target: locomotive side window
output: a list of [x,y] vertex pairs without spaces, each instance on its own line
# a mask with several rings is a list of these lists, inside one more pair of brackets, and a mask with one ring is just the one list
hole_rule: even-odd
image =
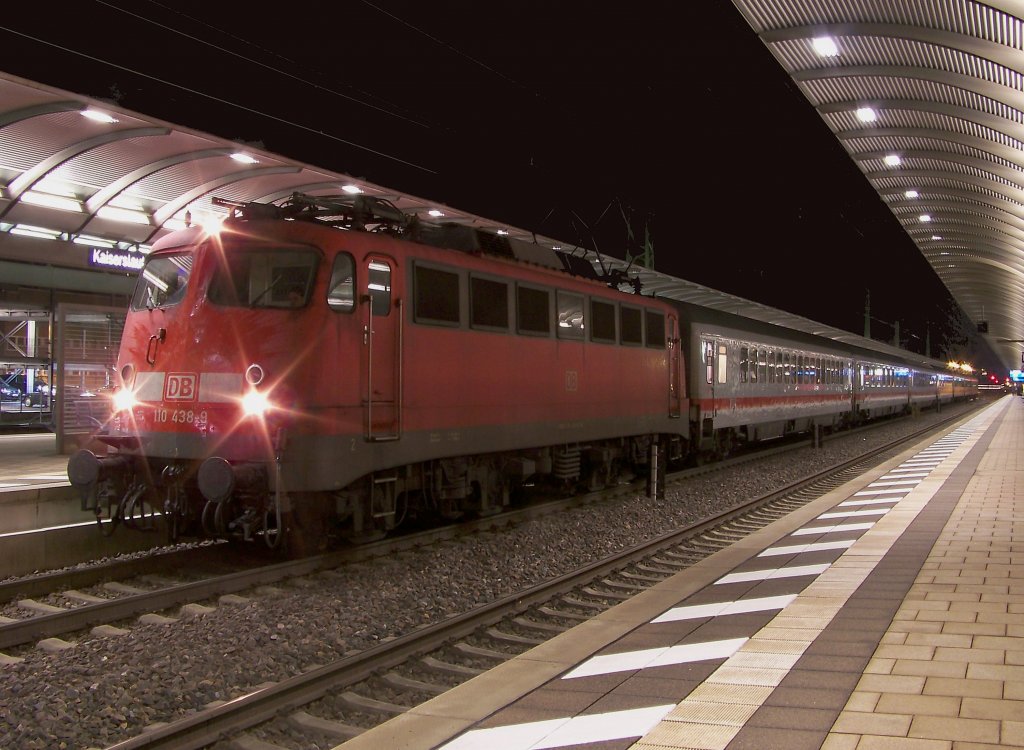
[[459,277],[457,273],[445,271],[416,264],[414,271],[414,316],[416,321],[447,325],[459,325],[461,320],[459,288]]
[[714,343],[710,341],[703,341],[702,356],[705,367],[705,378],[707,384],[713,384],[713,378]]
[[616,343],[616,320],[614,304],[591,298],[590,306],[591,340],[596,342],[611,343]]
[[289,308],[305,304],[320,258],[315,250],[292,248],[264,249],[241,252],[232,250],[229,245],[225,250],[223,261],[216,266],[208,291],[208,298],[214,303],[228,306],[256,308]]
[[582,339],[584,334],[584,297],[580,294],[558,291],[556,297],[558,323],[557,334],[558,338]]
[[391,267],[384,261],[369,261],[368,268],[367,290],[371,298],[372,312],[373,316],[386,316],[390,314],[391,306]]
[[720,343],[718,351],[718,383],[723,384],[727,382],[727,350],[726,345]]
[[645,313],[646,335],[647,333],[646,343],[648,347],[652,348],[663,349],[665,346],[665,320],[664,315],[660,312],[648,310]]
[[341,252],[334,260],[328,291],[327,303],[330,309],[342,312],[350,312],[354,310],[355,304],[354,273],[354,262],[350,255]]
[[148,260],[138,279],[131,302],[131,309],[136,310],[170,306],[180,301],[184,296],[192,266],[193,257],[189,252],[165,256],[155,257]]
[[642,320],[642,314],[640,309],[629,307],[622,305],[619,310],[620,314],[620,340],[623,345],[642,345],[643,341]]
[[517,285],[517,328],[520,333],[546,335],[550,334],[550,293],[546,290],[534,288],[523,285]]
[[509,326],[509,296],[507,283],[474,276],[470,277],[470,325],[475,328],[507,331]]

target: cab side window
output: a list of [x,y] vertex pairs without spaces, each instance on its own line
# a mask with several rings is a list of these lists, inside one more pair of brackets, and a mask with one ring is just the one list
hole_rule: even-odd
[[354,263],[350,255],[342,253],[335,257],[328,289],[327,301],[330,309],[340,312],[352,312],[355,306]]

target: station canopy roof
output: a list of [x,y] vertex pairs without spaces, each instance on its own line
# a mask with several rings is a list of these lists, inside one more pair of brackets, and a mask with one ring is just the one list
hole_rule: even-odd
[[[977,324],[987,323],[986,339],[1008,368],[1018,366],[1024,339],[1024,142],[1024,6],[1019,0],[906,2],[893,0],[733,0],[737,8],[814,107],[908,233],[965,313]],[[351,189],[389,201],[402,211],[426,221],[453,222],[568,251],[566,243],[321,168],[0,72],[0,248],[26,235],[94,245],[147,250],[162,234],[225,212],[210,201],[214,196],[235,201],[277,201],[297,192],[321,196]],[[746,315],[850,343],[869,343],[854,334],[657,272],[635,267],[646,292]],[[592,263],[625,270],[624,261],[589,254]]]
[[1020,368],[1024,339],[1024,1],[1017,0],[768,0],[733,0],[735,6],[815,109],[898,220],[960,306],[977,325],[994,352],[1010,368]]

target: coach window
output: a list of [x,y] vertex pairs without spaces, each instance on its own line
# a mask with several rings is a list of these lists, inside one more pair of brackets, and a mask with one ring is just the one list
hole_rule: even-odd
[[519,333],[535,335],[550,335],[550,293],[546,290],[521,285],[517,285],[517,327]]
[[499,331],[507,331],[509,327],[509,296],[507,283],[475,276],[470,277],[470,325],[474,328]]
[[557,291],[556,296],[558,327],[556,333],[559,338],[568,339],[582,339],[584,332],[584,299],[582,295],[563,291]]
[[459,277],[457,273],[415,264],[414,270],[414,318],[416,322],[453,326],[459,326],[461,319],[459,285]]
[[771,350],[765,353],[766,363],[766,382],[771,383],[776,383],[776,374],[775,351]]
[[651,348],[661,349],[665,349],[665,320],[664,315],[660,312],[648,310],[645,313],[646,339],[646,345]]
[[749,366],[748,362],[749,352],[748,348],[744,346],[740,348],[739,377],[740,382],[744,383],[748,382],[748,370]]
[[590,337],[592,341],[606,343],[616,343],[616,320],[614,304],[591,298],[590,305],[590,320],[591,332]]
[[757,364],[758,380],[762,383],[766,383],[767,373],[767,355],[766,350],[762,349],[757,352]]
[[341,312],[351,312],[355,306],[354,281],[354,263],[352,257],[344,252],[335,257],[328,290],[327,302],[330,309]]
[[725,344],[719,344],[718,349],[718,383],[723,384],[727,382],[727,363],[728,359],[727,354],[727,348]]
[[751,349],[749,355],[749,380],[752,382],[758,382],[758,349]]

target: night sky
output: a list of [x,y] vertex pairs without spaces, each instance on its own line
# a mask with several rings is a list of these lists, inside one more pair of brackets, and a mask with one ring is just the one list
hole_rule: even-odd
[[637,244],[650,229],[657,270],[863,334],[865,300],[870,293],[872,338],[892,341],[898,320],[902,346],[923,353],[928,335],[933,357],[972,356],[980,366],[997,366],[974,349],[979,341],[936,275],[852,160],[730,2],[645,2],[608,6],[591,2],[427,3],[346,2],[260,5],[85,1],[69,5],[7,3],[0,24],[4,72],[116,103],[121,107],[240,142],[621,258],[627,252],[627,216]]

